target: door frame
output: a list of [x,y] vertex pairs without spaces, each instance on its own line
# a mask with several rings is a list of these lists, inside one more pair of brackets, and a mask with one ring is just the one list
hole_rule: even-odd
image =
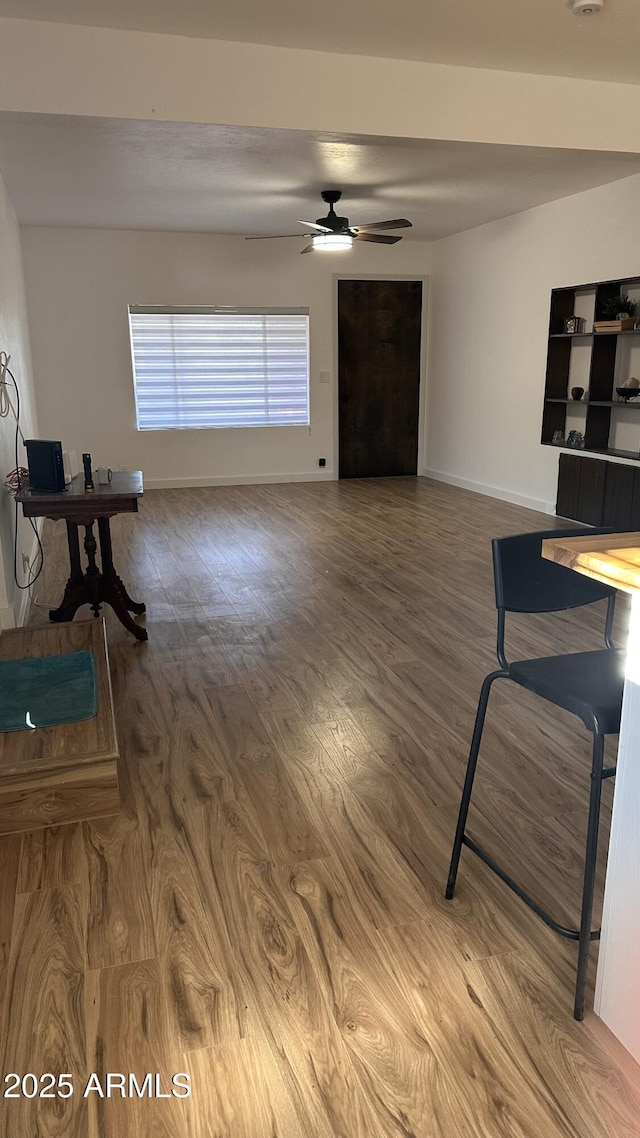
[[335,378],[333,398],[334,406],[334,479],[339,480],[340,457],[339,452],[340,441],[339,434],[339,363],[338,340],[338,282],[344,280],[399,281],[418,281],[422,283],[422,303],[421,318],[418,435],[417,467],[416,476],[424,474],[425,466],[427,411],[427,368],[428,354],[427,347],[429,274],[409,273],[361,273],[332,273],[333,301],[333,373]]

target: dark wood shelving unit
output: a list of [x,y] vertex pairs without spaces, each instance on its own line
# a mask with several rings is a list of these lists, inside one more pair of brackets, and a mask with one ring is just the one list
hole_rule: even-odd
[[[626,422],[618,418],[620,409],[640,411],[640,404],[616,399],[615,387],[630,377],[624,373],[626,362],[619,354],[619,345],[634,336],[640,336],[640,328],[614,332],[595,332],[591,323],[605,318],[603,310],[609,301],[628,292],[640,293],[639,276],[556,289],[551,294],[548,347],[541,443],[560,450],[556,512],[561,516],[593,525],[610,525],[619,530],[640,529],[640,432],[637,450],[616,447],[616,424]],[[574,412],[572,423],[584,434],[584,448],[574,448],[553,441],[553,434],[559,431],[566,436],[567,418],[576,408],[584,408],[577,420]],[[583,315],[590,330],[573,333],[563,331],[564,320],[575,315]],[[586,394],[580,401],[570,396],[570,386],[584,386]],[[572,378],[572,353],[576,349],[581,355],[573,372],[579,379]],[[624,464],[607,459],[628,460]]]
[[[597,332],[593,330],[570,334],[563,330],[564,320],[575,315],[576,299],[593,294],[593,317],[587,323],[603,319],[603,308],[614,298],[625,295],[629,289],[640,290],[640,276],[574,286],[552,290],[551,294],[548,348],[541,441],[543,445],[553,445],[553,434],[559,431],[565,436],[568,408],[585,406],[584,437],[584,452],[640,460],[640,453],[614,447],[612,436],[618,410],[640,406],[615,398],[614,383],[618,345],[624,338],[640,336],[640,328],[614,332]],[[572,400],[569,393],[573,342],[580,344],[580,351],[590,352],[587,397],[581,400]]]

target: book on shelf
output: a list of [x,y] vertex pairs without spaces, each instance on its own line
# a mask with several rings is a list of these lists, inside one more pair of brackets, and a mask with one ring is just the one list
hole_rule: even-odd
[[594,332],[607,332],[609,333],[633,330],[637,321],[637,317],[628,317],[621,319],[594,321]]

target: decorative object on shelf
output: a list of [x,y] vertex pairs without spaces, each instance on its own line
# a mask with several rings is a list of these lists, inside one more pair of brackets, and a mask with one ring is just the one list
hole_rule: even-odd
[[564,433],[560,430],[556,430],[553,434],[552,439],[552,443],[555,445],[564,445]]
[[620,295],[608,299],[603,304],[600,311],[600,317],[604,320],[620,320],[634,315],[638,304],[627,296]]
[[621,400],[625,402],[640,396],[640,381],[636,377],[632,377],[623,384],[616,387],[616,393]]
[[582,400],[584,393],[584,388],[579,386],[571,387],[571,396],[574,401],[578,401]]
[[599,311],[599,317],[594,323],[594,332],[617,332],[634,330],[637,322],[634,318],[638,304],[627,296],[619,295],[605,299]]
[[605,321],[594,321],[594,333],[618,333],[624,331],[633,331],[636,327],[637,321],[632,317],[623,316],[623,317]]
[[576,449],[584,449],[585,443],[583,434],[576,430],[570,430],[567,436],[566,445]]
[[563,331],[567,334],[579,334],[584,332],[585,324],[585,319],[574,315],[563,320]]

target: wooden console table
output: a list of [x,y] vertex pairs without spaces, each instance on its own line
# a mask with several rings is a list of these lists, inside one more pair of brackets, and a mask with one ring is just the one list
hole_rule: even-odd
[[[147,631],[132,620],[130,613],[140,615],[146,611],[144,603],[133,601],[113,565],[110,529],[110,518],[119,513],[138,512],[138,500],[143,494],[142,472],[114,472],[112,483],[96,486],[94,491],[85,491],[83,474],[76,476],[65,491],[49,493],[23,489],[15,499],[21,503],[25,517],[43,517],[66,522],[70,564],[70,574],[60,606],[49,613],[50,620],[55,622],[71,620],[79,607],[88,603],[97,617],[102,603],[110,605],[123,625],[140,641],[148,640]],[[87,569],[82,571],[78,530],[80,524],[85,528],[84,548],[87,558]],[[97,520],[101,560],[101,570],[96,563],[97,544],[93,531],[93,525]]]
[[95,657],[98,698],[97,716],[85,721],[0,734],[0,834],[18,832],[118,813],[120,808],[117,772],[118,753],[104,624],[101,619],[54,625],[31,626],[4,631],[0,637],[0,656],[2,660],[54,655],[80,651],[91,651]]

